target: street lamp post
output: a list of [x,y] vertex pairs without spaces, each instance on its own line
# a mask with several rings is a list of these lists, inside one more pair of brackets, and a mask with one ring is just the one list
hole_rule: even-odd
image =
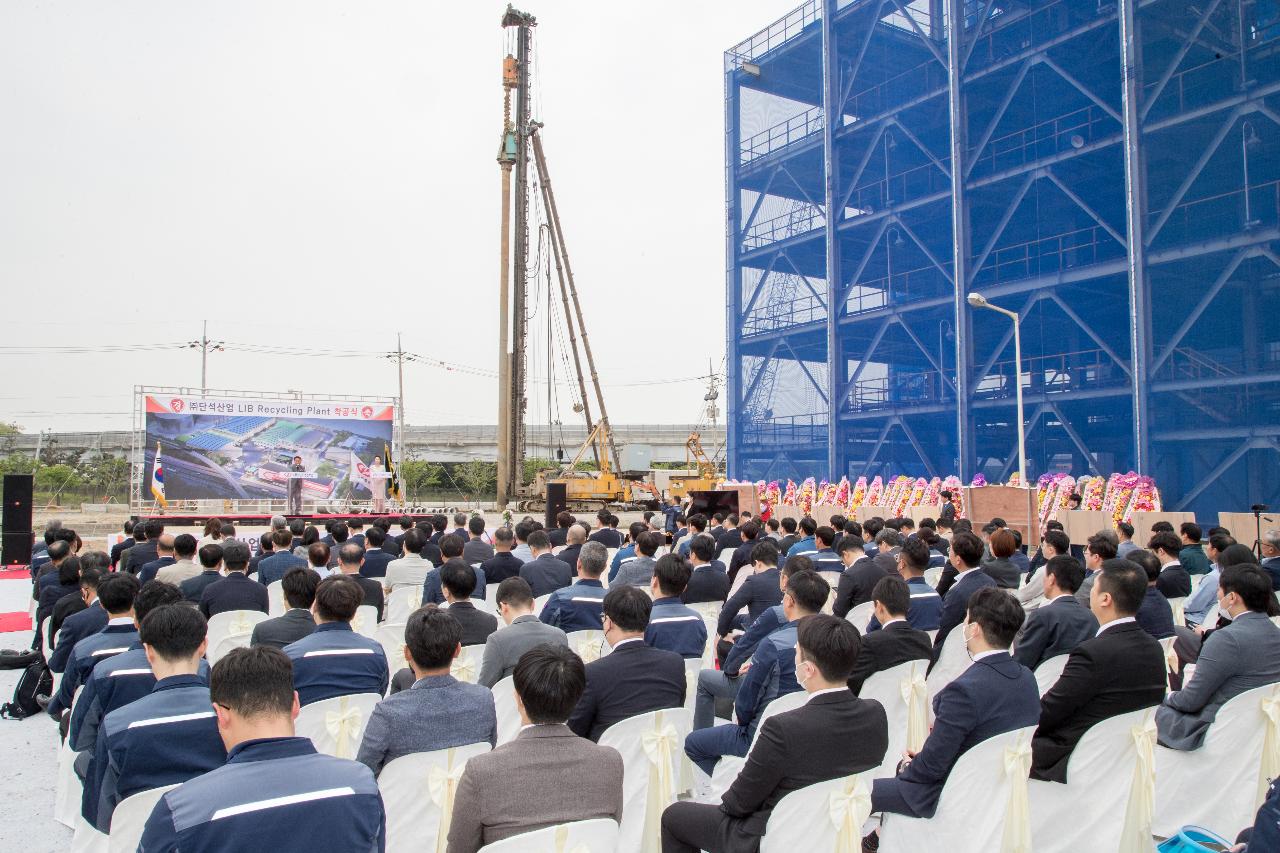
[[1024,410],[1021,377],[1022,361],[1020,339],[1020,319],[1018,313],[995,305],[987,301],[985,297],[978,293],[971,293],[966,299],[973,308],[984,308],[992,310],[1009,317],[1013,323],[1015,351],[1015,377],[1019,484],[1022,488],[1027,488],[1024,420]]

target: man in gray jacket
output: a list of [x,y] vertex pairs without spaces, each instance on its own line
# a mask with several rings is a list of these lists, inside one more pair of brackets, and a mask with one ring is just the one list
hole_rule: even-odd
[[478,684],[491,689],[498,681],[512,674],[521,656],[530,649],[540,645],[568,646],[565,632],[557,627],[543,623],[533,612],[534,599],[530,585],[518,576],[504,580],[498,587],[495,600],[506,627],[491,634],[486,642]]
[[656,564],[655,554],[662,541],[661,535],[650,531],[640,534],[636,539],[636,558],[623,562],[616,576],[610,583],[611,587],[625,584],[646,588],[650,586]]
[[1241,564],[1223,568],[1220,577],[1220,612],[1231,617],[1231,624],[1208,634],[1200,651],[1194,674],[1183,689],[1169,694],[1155,714],[1159,743],[1172,749],[1193,750],[1200,746],[1220,707],[1233,697],[1250,689],[1280,682],[1280,629],[1267,617],[1268,601],[1273,595],[1270,577],[1256,564]]

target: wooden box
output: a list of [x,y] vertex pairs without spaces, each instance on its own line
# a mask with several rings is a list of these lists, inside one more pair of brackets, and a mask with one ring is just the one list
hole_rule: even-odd
[[1038,542],[1038,518],[1036,510],[1037,490],[1012,486],[964,487],[964,498],[967,515],[977,532],[994,517],[1004,518],[1009,528],[1018,530],[1025,545],[1032,545]]
[[891,507],[882,505],[865,505],[855,509],[855,521],[864,522],[873,517],[878,517],[887,520],[895,516]]
[[[1228,529],[1235,540],[1239,543],[1251,546],[1258,537],[1258,522],[1252,512],[1220,512],[1219,517],[1219,525]],[[1280,527],[1280,513],[1274,512],[1263,512],[1260,517],[1262,534],[1265,534],[1268,529]],[[1208,531],[1204,531],[1206,539]]]
[[1114,523],[1110,514],[1102,511],[1084,510],[1060,510],[1057,515],[1057,520],[1062,522],[1064,530],[1073,545],[1085,546],[1090,537],[1103,530],[1114,529]]
[[[1134,534],[1132,540],[1140,548],[1145,549],[1151,536],[1151,526],[1160,521],[1166,521],[1173,525],[1175,534],[1183,522],[1194,521],[1194,514],[1190,512],[1133,512],[1129,522],[1134,528]],[[1248,514],[1250,525],[1252,525],[1252,515]]]

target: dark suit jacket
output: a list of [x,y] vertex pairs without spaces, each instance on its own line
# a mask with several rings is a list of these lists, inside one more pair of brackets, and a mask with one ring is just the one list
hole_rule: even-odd
[[837,594],[833,604],[833,613],[843,619],[853,607],[871,600],[871,594],[875,584],[889,574],[883,561],[877,559],[880,555],[875,558],[869,557],[858,558],[853,565],[844,570],[837,585]]
[[367,550],[364,557],[364,563],[361,567],[359,574],[367,578],[385,577],[387,564],[394,559],[393,554],[385,550],[385,544],[383,548]]
[[491,634],[497,630],[497,621],[495,616],[478,609],[470,601],[450,603],[448,611],[461,625],[463,630],[461,643],[465,646],[470,645],[483,645]]
[[135,544],[135,540],[131,535],[120,542],[112,546],[110,550],[110,565],[115,568],[123,552]]
[[1017,590],[1019,584],[1021,572],[1015,564],[1006,558],[995,558],[982,563],[982,570],[991,577],[1001,588]]
[[994,736],[1036,724],[1040,714],[1040,704],[1036,681],[1032,673],[1003,652],[978,660],[934,698],[935,723],[922,748],[913,761],[894,779],[885,781],[896,786],[901,797],[918,817],[933,817],[942,788],[952,768],[963,753],[982,741]]
[[104,608],[96,602],[86,608],[65,618],[56,637],[56,645],[49,658],[50,669],[55,672],[63,672],[69,660],[75,644],[86,637],[99,632],[106,626],[109,618]]
[[257,610],[265,613],[269,612],[269,599],[266,587],[257,581],[249,578],[241,572],[233,571],[223,578],[211,584],[203,590],[199,604],[199,609],[207,618],[222,612],[237,610]]
[[523,564],[521,560],[509,552],[499,552],[492,558],[482,563],[481,568],[485,575],[487,585],[493,585],[496,591],[496,586],[509,577],[518,577]]
[[688,584],[682,596],[682,601],[687,604],[705,602],[723,602],[727,598],[730,587],[730,580],[721,563],[717,560],[711,563],[699,566],[693,570]]
[[1157,577],[1156,586],[1159,592],[1168,598],[1188,597],[1191,593],[1191,578],[1189,573],[1182,565],[1178,564],[1163,568]]
[[737,527],[723,532],[715,537],[717,550],[717,554],[727,548],[731,548],[736,549],[743,544],[740,531]]
[[685,668],[683,659],[678,654],[645,645],[642,638],[619,645],[612,653],[587,665],[585,690],[567,724],[577,735],[597,741],[608,727],[627,718],[652,711],[682,707],[685,696]]
[[577,565],[580,552],[582,546],[579,544],[566,546],[560,553],[555,555],[555,557],[570,566],[574,576],[577,576]]
[[385,592],[380,582],[369,577],[365,577],[361,573],[353,576],[364,592],[364,598],[362,604],[376,607],[378,621],[382,621],[385,598]]
[[267,645],[282,649],[286,646],[314,632],[316,627],[314,620],[309,610],[298,608],[294,608],[287,611],[284,615],[263,621],[254,627],[251,639],[252,646]]
[[136,575],[144,564],[158,559],[157,543],[149,540],[136,544],[124,552],[118,571],[128,571]]
[[548,552],[525,564],[519,569],[519,576],[523,578],[530,584],[535,598],[572,584],[573,572],[571,567]]
[[859,693],[865,681],[873,674],[912,660],[930,660],[932,652],[932,642],[926,632],[914,629],[907,621],[892,623],[880,630],[871,632],[862,637],[858,657],[848,680],[849,689],[855,694]]
[[176,557],[168,555],[156,559],[142,566],[138,572],[138,579],[140,583],[144,584],[148,581],[155,578],[161,569],[167,566],[172,565],[176,562]]
[[968,602],[973,593],[983,587],[995,587],[996,581],[979,569],[968,574],[954,585],[943,598],[942,611],[934,644],[934,661],[936,661],[948,633],[963,622],[967,613]]
[[200,602],[204,589],[210,585],[222,579],[220,572],[216,570],[204,570],[198,575],[188,579],[179,584],[179,588],[184,598],[188,601],[196,604]]
[[591,541],[599,542],[604,545],[608,549],[617,549],[621,547],[622,541],[622,535],[615,528],[601,528],[591,533],[588,538]]
[[1123,713],[1159,705],[1164,697],[1167,684],[1164,657],[1160,644],[1135,623],[1125,623],[1111,628],[1082,644],[1072,652],[1062,675],[1054,686],[1042,699],[1039,726],[1032,742],[1033,757],[1031,775],[1038,779],[1065,782],[1068,759],[1083,734],[1097,722]]
[[[730,561],[728,568],[728,576],[731,582],[736,577],[739,570],[744,566],[750,566],[752,562],[751,554],[758,540],[749,540],[737,546],[732,555]],[[717,550],[717,556],[721,553]]]
[[1071,594],[1055,599],[1051,604],[1042,605],[1030,613],[1022,632],[1014,644],[1013,657],[1032,671],[1043,661],[1062,654],[1069,654],[1081,644],[1093,638],[1098,628],[1097,618]]
[[785,795],[806,786],[874,769],[883,760],[888,744],[886,712],[878,702],[859,699],[847,691],[813,697],[803,706],[771,717],[762,726],[744,767],[722,798],[719,850],[756,850],[772,810]]
[[718,619],[717,633],[722,636],[732,630],[734,618],[742,608],[746,607],[748,614],[745,624],[749,625],[764,611],[781,603],[782,593],[779,583],[780,569],[775,568],[748,576],[725,604]]
[[568,528],[557,527],[546,530],[551,546],[556,547],[566,545]]
[[49,630],[51,636],[56,637],[57,633],[67,618],[86,609],[78,587],[74,592],[64,596],[56,602],[51,609]]
[[408,531],[404,531],[395,535],[389,535],[383,545],[383,550],[391,554],[393,559],[398,558],[403,555],[403,535]]

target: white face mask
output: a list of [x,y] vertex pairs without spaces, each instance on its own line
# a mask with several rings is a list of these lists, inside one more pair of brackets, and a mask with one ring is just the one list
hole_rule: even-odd
[[795,663],[795,677],[797,682],[802,689],[807,690],[807,677],[802,675],[803,669],[803,663],[797,651]]
[[[970,647],[970,642],[977,636],[978,626],[974,623],[964,622],[962,629],[962,635],[967,653],[972,661],[973,657],[973,653]],[[970,632],[970,627],[975,630]]]

